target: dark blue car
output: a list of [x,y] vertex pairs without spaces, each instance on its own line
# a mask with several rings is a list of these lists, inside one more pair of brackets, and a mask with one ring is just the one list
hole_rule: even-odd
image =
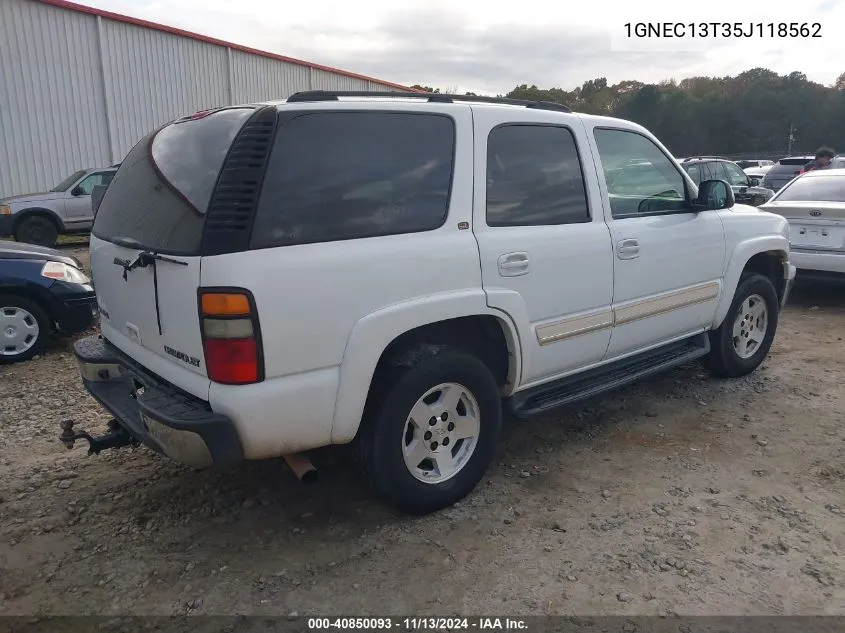
[[54,334],[70,335],[92,327],[97,315],[97,303],[91,280],[87,277],[79,260],[54,249],[9,241],[0,241],[0,364],[27,360],[39,353]]

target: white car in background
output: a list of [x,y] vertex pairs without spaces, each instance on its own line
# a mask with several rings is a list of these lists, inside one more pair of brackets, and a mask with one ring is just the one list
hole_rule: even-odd
[[774,165],[774,161],[770,160],[758,159],[744,159],[735,161],[743,170],[754,168],[761,168],[770,167]]
[[772,167],[772,165],[751,167],[743,169],[744,172],[749,178],[755,186],[761,186],[763,179],[766,174]]
[[789,223],[790,231],[791,261],[804,276],[845,279],[845,168],[829,168],[809,172],[795,178],[779,190],[777,195],[759,208],[785,217]]

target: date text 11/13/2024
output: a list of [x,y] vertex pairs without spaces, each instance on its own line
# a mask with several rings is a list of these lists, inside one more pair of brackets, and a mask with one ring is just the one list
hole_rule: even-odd
[[640,22],[623,24],[627,38],[699,38],[736,39],[757,37],[762,38],[822,38],[822,27],[820,23],[779,22],[757,23],[733,22]]
[[404,631],[418,631],[422,630],[437,631],[485,630],[527,630],[527,625],[525,621],[517,618],[485,617],[470,618],[454,617],[445,618],[441,617],[406,617],[402,618],[380,617],[369,617],[363,618],[308,618],[307,627],[310,631],[339,629],[354,630],[387,630],[398,629]]

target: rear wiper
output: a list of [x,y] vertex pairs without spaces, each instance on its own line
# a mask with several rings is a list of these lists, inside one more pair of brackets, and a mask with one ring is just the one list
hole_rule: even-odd
[[[161,336],[162,330],[159,303],[157,272],[156,261],[161,261],[183,266],[188,266],[188,262],[164,256],[149,250],[141,250],[134,261],[127,259],[115,257],[113,263],[123,268],[123,277],[124,281],[128,281],[128,273],[137,268],[144,268],[152,265],[153,271],[154,297],[158,330]],[[134,249],[137,246],[128,246],[129,242],[137,244],[134,240],[124,239],[120,239],[120,245],[127,246]],[[116,239],[114,243],[119,243]]]
[[124,280],[127,280],[128,273],[137,268],[144,268],[152,264],[157,260],[180,265],[187,266],[188,262],[167,257],[151,251],[143,250],[137,256],[135,260],[131,261],[127,259],[115,257],[113,263],[122,267]]

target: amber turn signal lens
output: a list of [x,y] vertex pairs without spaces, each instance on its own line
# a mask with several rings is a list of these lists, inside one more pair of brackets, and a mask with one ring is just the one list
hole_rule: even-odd
[[250,314],[250,308],[249,301],[246,295],[241,294],[219,293],[206,293],[201,295],[201,303],[203,315],[212,316],[227,316],[246,315]]

